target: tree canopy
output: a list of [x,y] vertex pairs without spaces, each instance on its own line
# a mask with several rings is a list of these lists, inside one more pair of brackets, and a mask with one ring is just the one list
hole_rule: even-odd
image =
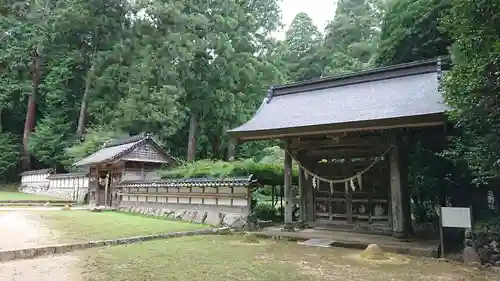
[[[128,1],[120,0],[13,1],[7,0],[0,3],[0,170],[4,180],[15,179],[19,170],[49,167],[65,170],[74,162],[95,150],[107,140],[144,132],[153,133],[174,156],[194,162],[192,168],[178,168],[177,174],[218,174],[247,174],[266,166],[269,171],[280,161],[277,152],[258,158],[266,151],[276,149],[277,141],[246,142],[235,147],[225,132],[249,119],[262,102],[268,88],[273,85],[356,71],[368,68],[443,56],[451,56],[453,66],[443,79],[442,92],[450,109],[449,116],[455,127],[451,134],[450,145],[445,152],[431,151],[421,142],[411,148],[413,163],[409,173],[413,189],[428,193],[423,187],[437,186],[458,187],[469,181],[476,183],[491,183],[499,177],[500,153],[497,137],[500,126],[498,105],[500,52],[498,31],[500,5],[498,0],[484,1],[466,0],[448,1],[426,0],[340,0],[325,30],[319,30],[309,14],[299,13],[285,30],[285,40],[278,40],[272,36],[282,24],[279,0],[179,0]],[[237,158],[235,163],[218,162]],[[214,172],[207,173],[205,167],[211,166]],[[280,166],[273,175],[277,181]]]

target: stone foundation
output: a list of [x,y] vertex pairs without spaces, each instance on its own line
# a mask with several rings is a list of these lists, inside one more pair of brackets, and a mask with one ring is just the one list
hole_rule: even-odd
[[151,216],[188,221],[192,223],[199,223],[208,224],[217,227],[229,227],[235,229],[239,229],[244,228],[247,224],[246,208],[213,206],[190,204],[169,204],[159,203],[131,202],[125,202],[121,201],[118,211],[127,212]]

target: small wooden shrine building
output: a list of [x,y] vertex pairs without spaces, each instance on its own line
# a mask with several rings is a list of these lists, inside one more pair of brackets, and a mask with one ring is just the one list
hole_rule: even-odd
[[123,180],[148,180],[160,179],[159,170],[166,165],[171,166],[179,164],[177,160],[171,156],[158,145],[150,135],[138,135],[105,144],[101,149],[75,163],[74,166],[88,169],[89,175],[89,183],[90,203],[102,206],[118,206],[119,202],[118,193],[118,189],[119,183]]
[[[293,205],[298,203],[300,210],[300,219],[310,225],[317,227],[350,227],[356,229],[379,230],[390,233],[397,237],[406,235],[411,230],[409,191],[407,185],[407,144],[424,132],[442,136],[445,123],[443,98],[438,89],[441,75],[441,61],[437,59],[380,68],[345,75],[271,87],[266,98],[251,120],[227,133],[239,142],[244,141],[268,139],[280,139],[286,143],[285,172],[285,226],[291,226]],[[291,174],[293,159],[300,166],[299,188],[292,187]]]

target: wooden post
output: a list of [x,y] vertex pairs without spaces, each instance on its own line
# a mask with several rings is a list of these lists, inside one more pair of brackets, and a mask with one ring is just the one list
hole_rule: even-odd
[[315,207],[314,192],[313,185],[312,181],[313,179],[311,175],[308,175],[308,176],[305,180],[306,206],[306,219],[309,223],[315,220]]
[[108,188],[110,181],[110,173],[109,171],[106,175],[105,189],[104,200],[105,202],[104,204],[107,208],[108,204]]
[[307,209],[306,198],[306,191],[305,193],[306,184],[304,174],[304,170],[301,168],[299,168],[299,179],[298,177],[299,183],[299,202],[300,220],[304,222],[307,220],[307,212],[306,207]]
[[393,144],[394,146],[389,153],[390,173],[391,210],[391,215],[393,236],[401,238],[409,234],[411,225],[408,195],[407,181],[406,152],[403,148],[404,144],[400,140],[400,138],[394,138]]
[[344,185],[344,187],[346,194],[345,193],[346,198],[345,204],[346,210],[346,219],[348,223],[352,223],[353,221],[352,202],[352,191],[350,185],[349,187],[349,182],[345,182]]
[[291,172],[292,172],[292,159],[289,153],[285,151],[284,166],[284,193],[285,201],[284,220],[285,226],[293,224],[293,196]]

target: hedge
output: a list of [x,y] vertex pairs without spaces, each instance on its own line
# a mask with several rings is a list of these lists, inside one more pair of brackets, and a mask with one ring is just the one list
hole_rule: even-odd
[[[210,178],[231,177],[237,177],[253,175],[257,178],[262,185],[282,185],[284,177],[284,169],[283,164],[272,164],[256,163],[251,159],[239,160],[231,162],[203,160],[177,167],[169,170],[163,171],[162,178],[191,178],[206,177]],[[293,167],[292,172],[292,181],[294,184],[298,183],[298,171],[297,167]]]

